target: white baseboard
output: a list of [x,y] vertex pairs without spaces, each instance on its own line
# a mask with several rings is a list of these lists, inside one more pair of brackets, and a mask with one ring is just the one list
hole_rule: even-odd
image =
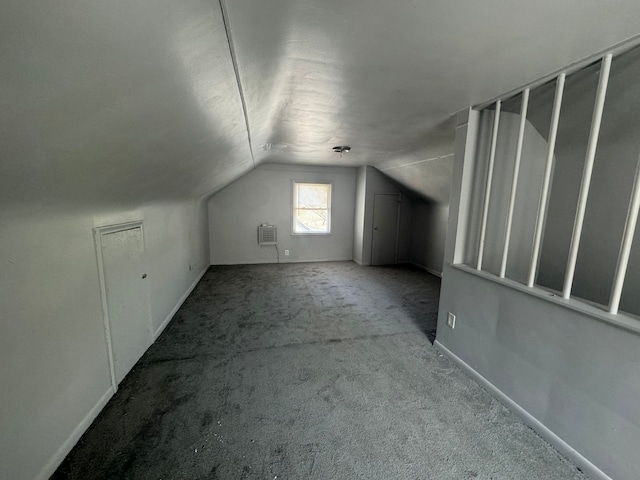
[[[46,480],[52,475],[97,416],[107,404],[114,394],[114,388],[110,387],[84,418],[76,427],[71,434],[58,450],[47,463],[36,478],[38,480]],[[172,310],[154,334],[153,341],[157,339],[168,325],[175,314],[205,274],[209,267],[207,265],[198,275],[192,284],[180,299]]]
[[442,272],[439,272],[414,261],[410,261],[409,263],[421,269],[426,271],[431,274],[441,278],[442,276]]
[[601,480],[613,480],[553,432],[513,400],[491,383],[484,377],[438,341],[437,339],[433,345],[456,364],[468,375],[484,388],[499,401],[523,419],[523,421],[540,435],[544,439],[570,460],[585,473],[594,479]]
[[76,427],[54,455],[49,460],[37,476],[35,480],[48,480],[79,440],[84,433],[102,410],[115,393],[111,385],[109,388],[84,418]]
[[179,300],[175,306],[167,316],[162,323],[154,333],[153,338],[154,343],[157,339],[163,332],[179,309],[197,285],[207,271],[210,266],[206,266],[198,275],[194,281],[188,289]]
[[[280,264],[299,263],[310,263],[333,262],[344,262],[353,260],[351,257],[347,258],[317,259],[300,259],[292,260],[285,258],[284,259],[281,255]],[[274,264],[278,264],[277,262],[268,260],[257,260],[255,261],[243,261],[233,262],[215,263],[211,263],[211,266],[221,266],[244,265],[253,265]]]

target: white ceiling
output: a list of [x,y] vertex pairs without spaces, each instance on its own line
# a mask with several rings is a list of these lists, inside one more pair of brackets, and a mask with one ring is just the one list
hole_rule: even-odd
[[[0,6],[0,200],[3,205],[29,202],[69,204],[131,203],[177,198],[199,198],[214,192],[263,161],[326,165],[374,165],[416,190],[433,189],[433,197],[446,180],[453,133],[450,117],[458,110],[499,95],[639,33],[640,1],[558,0],[471,2],[467,0],[366,0],[228,0],[222,5],[216,0],[59,0],[52,2],[5,0]],[[332,145],[350,145],[353,151],[342,158],[331,152]]]

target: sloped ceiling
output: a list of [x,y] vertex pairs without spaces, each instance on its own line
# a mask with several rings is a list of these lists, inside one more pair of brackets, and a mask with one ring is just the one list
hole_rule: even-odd
[[0,6],[0,54],[1,64],[2,126],[0,141],[2,152],[0,199],[4,202],[106,203],[128,203],[201,196],[229,182],[253,167],[241,103],[219,3],[204,1],[87,0],[43,2],[9,1]]
[[[454,131],[449,118],[458,110],[508,91],[639,33],[640,1],[559,0],[470,2],[464,0],[398,1],[366,0],[181,0],[60,0],[53,2],[6,0],[0,6],[0,201],[2,205],[33,203],[85,204],[124,203],[207,196],[262,162],[332,165],[373,165],[413,189],[437,198],[447,180]],[[350,145],[353,152],[342,157],[331,152],[332,145]]]

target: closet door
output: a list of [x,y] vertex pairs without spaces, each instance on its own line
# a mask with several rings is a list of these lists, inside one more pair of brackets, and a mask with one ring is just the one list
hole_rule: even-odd
[[152,343],[152,330],[150,312],[150,299],[148,283],[144,269],[144,244],[142,223],[96,229],[97,242],[100,258],[106,321],[105,327],[109,349],[114,387],[118,385]]

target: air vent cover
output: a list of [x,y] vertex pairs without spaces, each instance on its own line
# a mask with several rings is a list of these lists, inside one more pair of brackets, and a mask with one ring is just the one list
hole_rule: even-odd
[[261,245],[277,245],[277,227],[268,225],[262,225],[258,227],[258,243]]

